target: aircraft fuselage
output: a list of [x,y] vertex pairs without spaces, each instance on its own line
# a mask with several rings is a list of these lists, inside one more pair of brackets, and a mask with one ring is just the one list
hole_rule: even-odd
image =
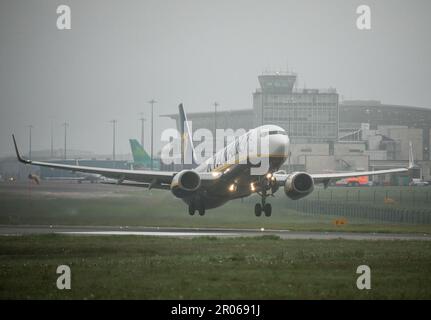
[[[188,197],[181,199],[189,205],[194,204],[197,206],[204,204],[206,209],[215,208],[221,206],[230,200],[246,197],[253,193],[260,192],[262,188],[262,181],[267,175],[279,170],[281,166],[286,160],[288,156],[289,146],[290,142],[287,133],[280,127],[273,125],[267,125],[251,130],[231,143],[201,164],[194,170],[198,172],[210,172],[221,177],[212,185],[200,189],[196,192]],[[258,139],[257,143],[252,139]]]

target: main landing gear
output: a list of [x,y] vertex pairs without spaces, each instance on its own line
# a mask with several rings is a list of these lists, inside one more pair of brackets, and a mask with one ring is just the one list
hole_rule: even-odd
[[196,210],[197,210],[200,216],[204,216],[205,214],[205,207],[203,203],[196,207],[194,203],[191,203],[188,208],[189,213],[192,217],[195,214]]

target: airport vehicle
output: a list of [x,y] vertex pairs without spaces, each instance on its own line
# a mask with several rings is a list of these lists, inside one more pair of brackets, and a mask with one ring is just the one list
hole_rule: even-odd
[[369,181],[368,176],[360,176],[358,177],[351,177],[343,179],[340,180],[335,183],[336,186],[345,186],[352,187],[363,186],[367,186],[369,185]]
[[135,139],[129,139],[129,141],[133,157],[133,168],[136,169],[147,168],[151,168],[151,161],[153,161],[153,169],[155,169],[159,170],[160,168],[160,162],[154,159],[152,160],[151,158],[140,143]]
[[40,177],[38,175],[34,174],[29,173],[31,174],[28,175],[28,179],[31,181],[32,181],[37,184],[40,184]]
[[429,182],[427,181],[425,181],[421,179],[412,179],[412,180],[409,184],[409,186],[428,186],[429,184]]
[[[181,132],[181,155],[184,160],[188,154],[191,158],[192,169],[185,169],[177,172],[169,171],[134,170],[112,169],[75,165],[55,164],[24,159],[20,156],[14,135],[13,140],[17,157],[20,162],[31,165],[36,165],[87,173],[95,173],[111,179],[116,179],[119,185],[130,181],[137,185],[170,190],[174,196],[183,200],[188,206],[189,215],[194,215],[197,210],[200,215],[204,215],[206,210],[221,206],[230,200],[245,197],[255,193],[261,197],[261,201],[255,205],[254,211],[256,216],[271,216],[272,210],[271,204],[266,202],[267,198],[275,193],[282,187],[287,197],[293,200],[297,200],[310,194],[314,189],[314,184],[321,183],[327,187],[331,181],[352,177],[408,172],[413,166],[413,154],[410,149],[408,168],[402,168],[374,171],[348,172],[313,174],[305,172],[295,172],[291,173],[277,172],[289,155],[290,140],[285,130],[277,125],[264,125],[251,130],[239,137],[201,163],[197,163],[191,134],[183,106],[179,104]],[[261,145],[267,145],[266,153],[262,153]],[[259,168],[265,170],[256,174]],[[263,163],[269,164],[263,167]]]

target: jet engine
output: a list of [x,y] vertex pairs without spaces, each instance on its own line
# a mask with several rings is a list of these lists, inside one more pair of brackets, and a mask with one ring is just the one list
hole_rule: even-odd
[[175,196],[179,198],[183,198],[187,197],[191,195],[199,188],[201,184],[201,180],[199,174],[192,170],[183,170],[176,174],[173,179],[171,183],[171,191]]
[[304,172],[297,172],[289,175],[285,182],[284,189],[286,196],[293,200],[297,200],[306,196],[311,193],[314,189],[314,181],[312,177],[308,174]]

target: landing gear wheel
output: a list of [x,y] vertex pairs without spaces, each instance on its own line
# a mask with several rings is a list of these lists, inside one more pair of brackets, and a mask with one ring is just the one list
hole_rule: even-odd
[[264,205],[263,209],[266,217],[270,217],[272,212],[272,207],[270,203],[268,203]]
[[193,216],[194,215],[196,210],[195,209],[193,205],[189,205],[188,209],[189,213],[189,214]]
[[201,207],[200,207],[198,211],[200,216],[204,216],[205,214],[205,207],[203,206]]
[[258,204],[255,204],[255,209],[254,207],[255,215],[258,217],[260,217],[262,213],[262,205],[260,203],[256,203]]

